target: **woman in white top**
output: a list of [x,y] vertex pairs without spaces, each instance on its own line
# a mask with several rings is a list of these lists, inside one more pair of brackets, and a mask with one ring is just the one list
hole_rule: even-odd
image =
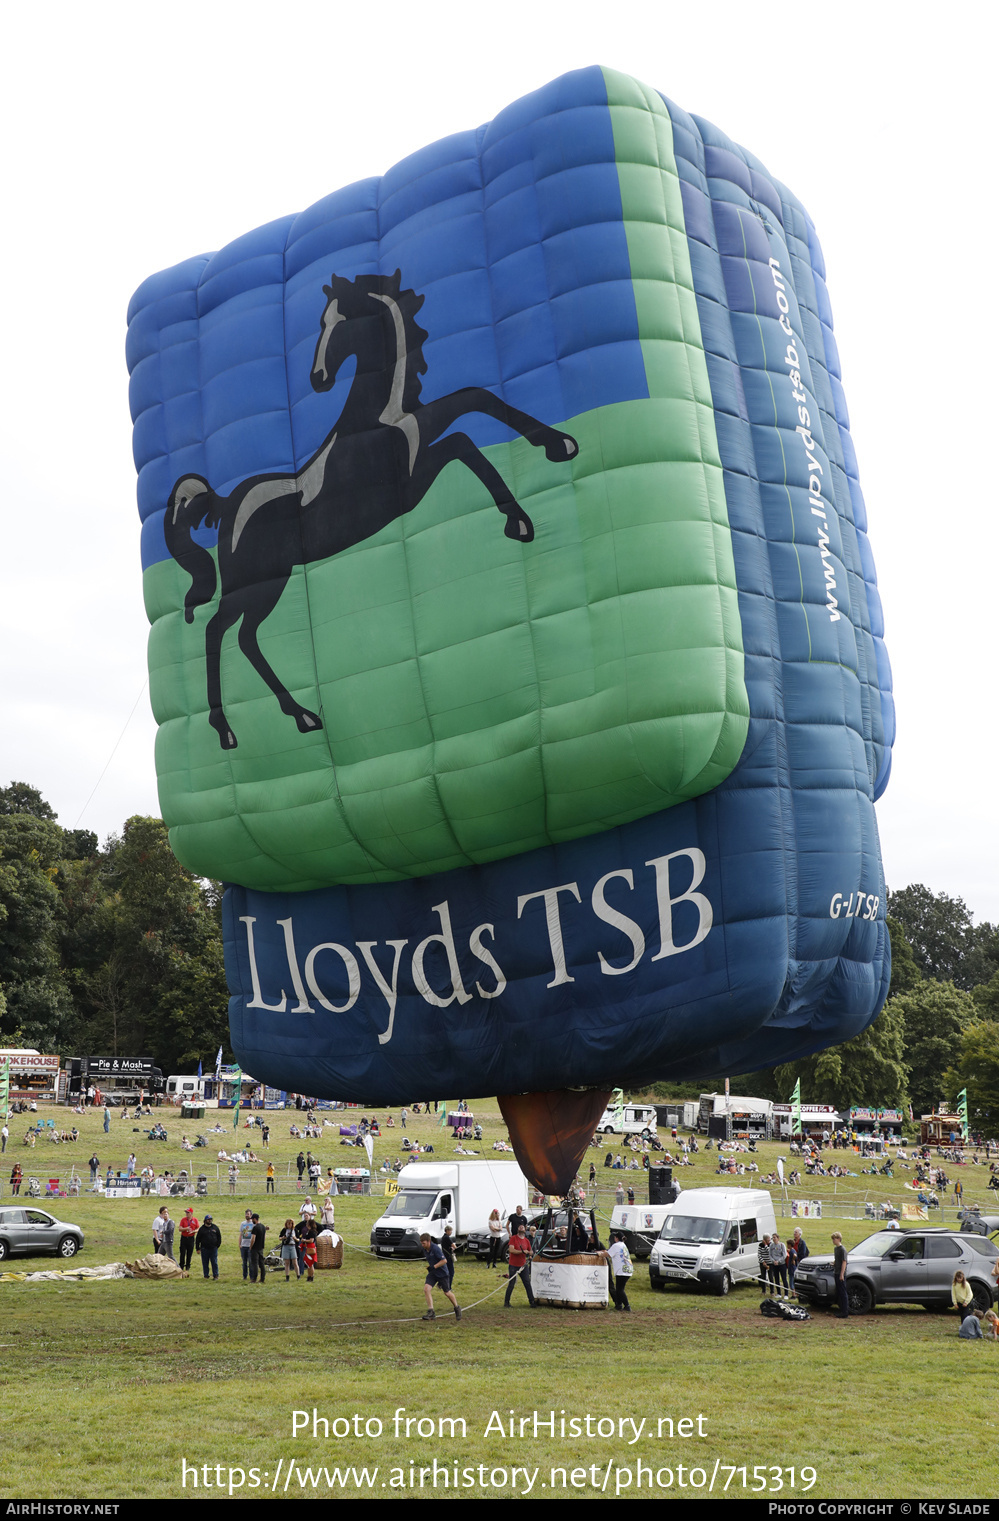
[[324,1228],[334,1229],[334,1204],[331,1196],[328,1193],[323,1202],[321,1214],[321,1221]]
[[503,1229],[498,1209],[494,1208],[488,1220],[488,1227],[490,1242],[490,1255],[488,1267],[495,1268],[501,1253]]

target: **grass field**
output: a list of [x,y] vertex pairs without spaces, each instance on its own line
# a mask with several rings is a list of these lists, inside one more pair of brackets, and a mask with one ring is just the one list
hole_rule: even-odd
[[[337,1199],[337,1227],[348,1243],[342,1271],[318,1273],[314,1285],[269,1274],[265,1286],[243,1284],[235,1234],[248,1197],[275,1231],[301,1201],[287,1165],[309,1145],[326,1167],[365,1159],[331,1141],[301,1143],[287,1135],[291,1117],[275,1112],[269,1154],[279,1174],[276,1198],[264,1197],[264,1164],[243,1167],[238,1197],[212,1193],[210,1208],[223,1233],[218,1284],[196,1275],[181,1282],[0,1283],[0,1495],[19,1498],[215,1498],[221,1489],[243,1498],[419,1495],[425,1496],[699,1498],[982,1498],[994,1493],[998,1346],[958,1342],[954,1318],[901,1306],[841,1323],[818,1311],[806,1325],[780,1325],[760,1318],[756,1292],[744,1287],[723,1300],[682,1289],[653,1294],[641,1263],[630,1288],[633,1315],[529,1308],[521,1287],[505,1311],[498,1273],[459,1258],[454,1288],[466,1314],[423,1324],[422,1264],[372,1260],[367,1250],[369,1227],[384,1206],[382,1197]],[[171,1139],[155,1146],[118,1117],[105,1138],[101,1114],[79,1117],[52,1109],[58,1123],[82,1128],[77,1145],[24,1147],[18,1118],[3,1163],[3,1200],[12,1162],[43,1180],[81,1170],[95,1148],[103,1166],[123,1167],[129,1152],[174,1172],[209,1155],[214,1190],[215,1152],[182,1153],[179,1135],[205,1127],[160,1110]],[[86,1194],[42,1205],[87,1231],[82,1266],[146,1253],[158,1200],[109,1201]],[[835,1217],[871,1198],[905,1199],[900,1173],[893,1186],[870,1178],[810,1179],[800,1193],[823,1201],[824,1219],[803,1223],[812,1252],[828,1250],[830,1232],[840,1227],[848,1247],[873,1229],[869,1223]],[[454,1148],[432,1118],[410,1116],[407,1135],[433,1141],[439,1158]],[[505,1131],[494,1100],[473,1106],[484,1127],[483,1155]],[[985,1167],[961,1168],[966,1201],[988,1203]],[[714,1153],[702,1153],[683,1185],[716,1185]],[[375,1143],[375,1163],[400,1151],[398,1126]],[[14,1259],[4,1265],[15,1270],[64,1266],[54,1259]],[[767,1172],[783,1148],[762,1146],[758,1160]],[[598,1188],[597,1213],[609,1214],[614,1194]],[[216,1143],[232,1150],[231,1116]],[[292,1433],[295,1411],[308,1413],[308,1428]],[[533,1430],[534,1412],[557,1427]],[[645,1174],[631,1174],[641,1201]],[[526,1427],[510,1436],[511,1414]]]

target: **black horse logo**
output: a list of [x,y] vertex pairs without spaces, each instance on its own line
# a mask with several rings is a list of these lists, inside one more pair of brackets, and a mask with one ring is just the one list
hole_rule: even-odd
[[218,528],[219,606],[206,627],[207,687],[211,721],[225,750],[238,744],[222,707],[220,656],[224,633],[239,622],[239,646],[303,734],[323,727],[320,716],[297,703],[262,654],[257,630],[276,605],[295,566],[323,560],[367,538],[417,506],[441,471],[459,460],[486,486],[504,519],[506,536],[526,544],[534,538],[534,526],[499,474],[465,432],[442,436],[459,417],[476,412],[490,415],[545,450],[548,460],[564,463],[578,452],[574,438],[512,407],[481,387],[468,387],[428,403],[420,401],[424,332],[415,319],[425,297],[400,288],[401,273],[390,276],[331,277],[311,372],[312,387],[319,392],[330,390],[346,357],[356,355],[356,372],[336,427],[298,473],[252,476],[226,496],[218,496],[200,475],[178,479],[171,493],[164,526],[168,550],[193,579],[185,600],[185,620],[193,621],[195,607],[211,602],[216,592],[216,565],[210,553],[192,539],[192,531],[204,525]]

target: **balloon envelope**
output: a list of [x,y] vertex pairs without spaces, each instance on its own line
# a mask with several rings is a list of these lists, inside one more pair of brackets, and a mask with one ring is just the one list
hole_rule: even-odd
[[882,1006],[890,972],[874,802],[887,781],[894,722],[880,608],[818,241],[804,207],[751,155],[632,78],[598,67],[568,75],[508,107],[489,125],[430,146],[390,170],[146,281],[131,302],[128,339],[161,805],[176,853],[192,870],[223,879],[232,1045],[246,1068],[282,1088],[386,1104],[419,1093],[516,1094],[742,1071],[795,1057],[860,1032]]

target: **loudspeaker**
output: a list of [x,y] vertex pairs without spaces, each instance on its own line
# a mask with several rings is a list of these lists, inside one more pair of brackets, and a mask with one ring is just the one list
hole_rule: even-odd
[[654,1205],[666,1204],[674,1202],[675,1196],[672,1187],[672,1167],[660,1165],[650,1165],[649,1172],[649,1204]]

